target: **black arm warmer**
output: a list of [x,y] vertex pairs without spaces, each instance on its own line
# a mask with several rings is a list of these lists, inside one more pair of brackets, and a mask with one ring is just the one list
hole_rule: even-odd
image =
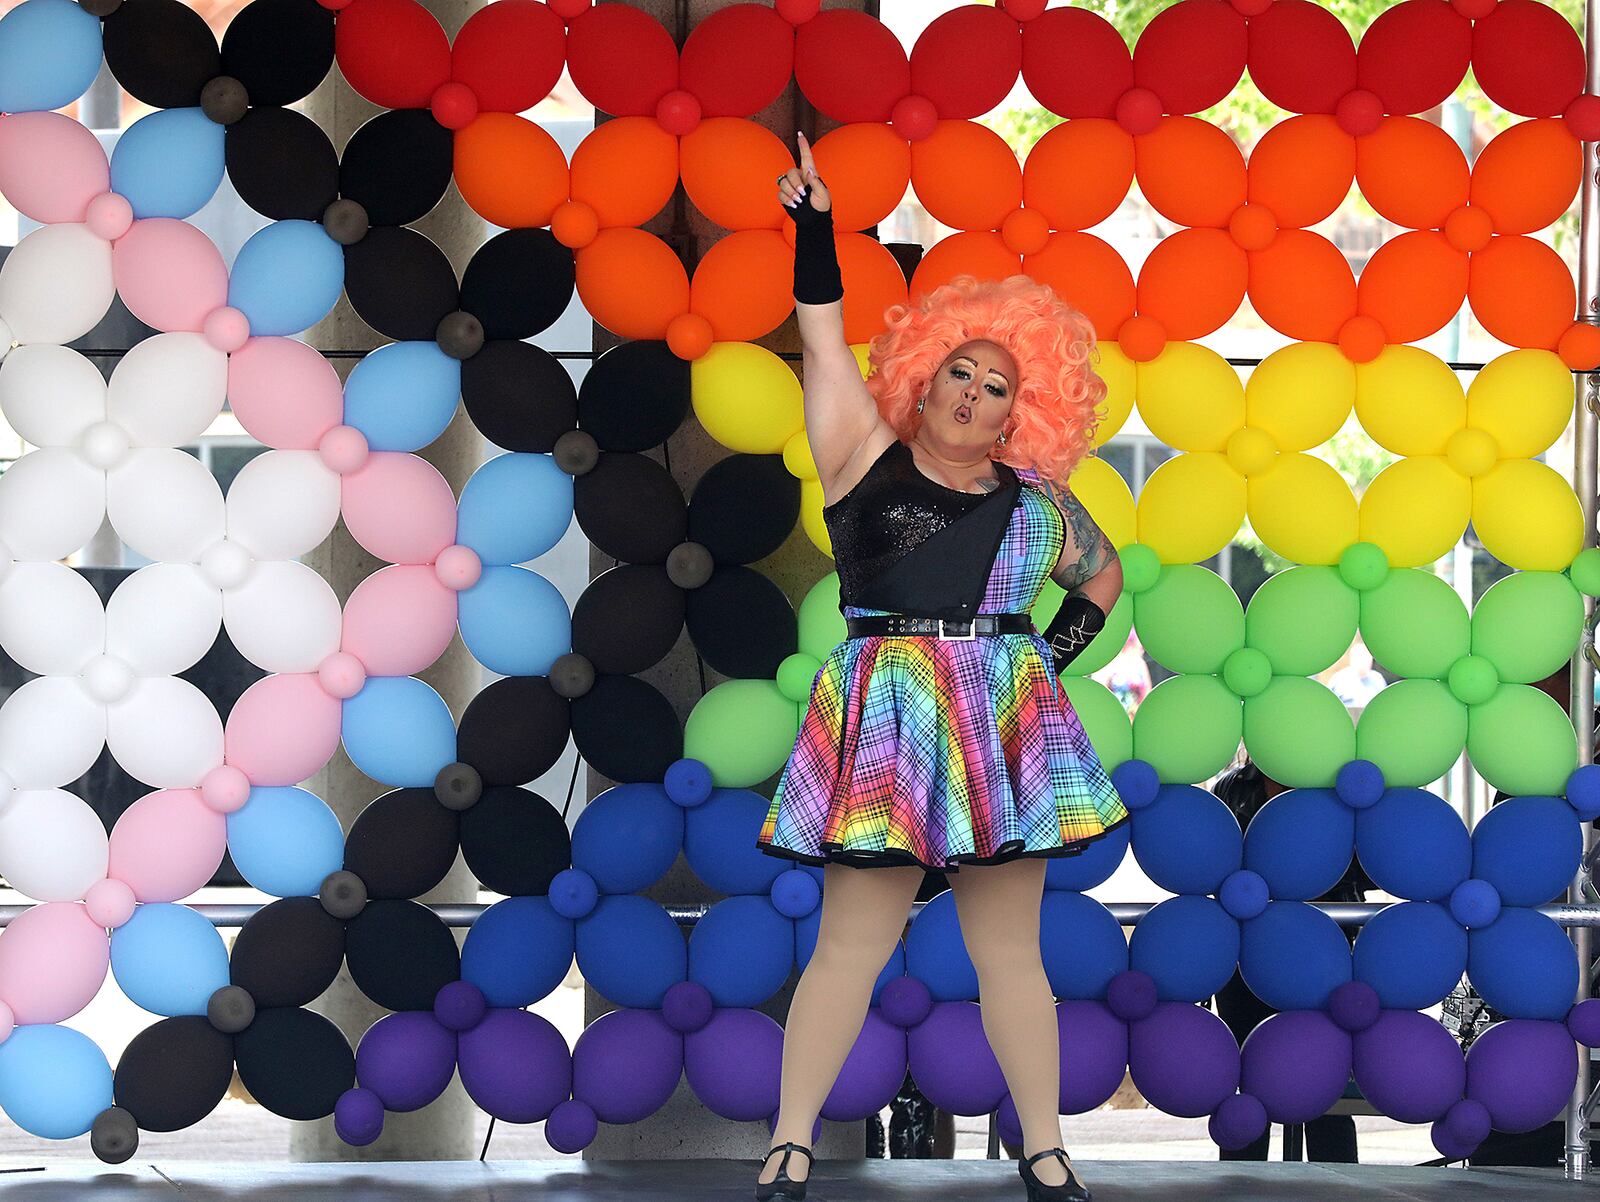
[[1105,625],[1107,615],[1092,601],[1081,595],[1069,594],[1063,601],[1056,615],[1042,634],[1052,651],[1054,672],[1058,677],[1065,666],[1079,654]]
[[794,296],[797,301],[810,304],[825,304],[841,300],[843,296],[842,280],[835,247],[834,230],[831,210],[820,211],[813,207],[807,197],[802,197],[795,206],[785,206],[785,210],[796,223],[796,237],[794,271]]

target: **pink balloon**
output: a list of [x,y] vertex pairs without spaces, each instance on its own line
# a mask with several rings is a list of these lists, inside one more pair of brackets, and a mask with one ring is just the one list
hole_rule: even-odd
[[343,515],[352,537],[370,553],[395,564],[432,564],[441,550],[455,543],[456,521],[455,498],[447,481],[434,467],[418,457],[403,452],[372,453],[362,468],[341,478]]
[[361,582],[346,601],[341,648],[360,660],[369,676],[406,676],[418,674],[436,661],[446,651],[457,625],[457,595],[440,582],[432,566],[403,564],[383,568]]
[[17,210],[43,224],[84,222],[90,200],[109,189],[110,175],[107,156],[92,132],[77,121],[55,112],[25,112],[0,115],[0,190]]
[[335,370],[323,356],[305,343],[287,337],[254,337],[229,356],[228,394],[231,407],[241,424],[257,440],[275,449],[315,450],[324,434],[343,422],[343,391]]
[[153,792],[136,801],[118,819],[111,834],[108,876],[126,882],[139,902],[174,902],[193,894],[210,880],[222,862],[226,843],[226,818],[206,805],[197,789],[171,789]]
[[244,692],[232,709],[225,730],[225,755],[229,764],[242,770],[255,786],[295,786],[314,774],[325,765],[340,742],[342,704],[323,689],[315,673],[272,675],[257,682]]
[[169,218],[152,218],[136,221],[125,235],[112,245],[112,264],[115,286],[127,307],[137,317],[160,331],[201,331],[207,315],[227,302],[228,274],[218,249],[201,230],[186,222]]
[[81,903],[54,901],[25,910],[0,933],[0,997],[12,1010],[16,1024],[60,1023],[83,1010],[99,991],[109,969],[109,940],[105,930],[94,923]]

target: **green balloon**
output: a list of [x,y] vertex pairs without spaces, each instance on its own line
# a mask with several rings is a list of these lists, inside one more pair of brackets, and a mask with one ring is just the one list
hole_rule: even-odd
[[1338,569],[1345,582],[1354,589],[1365,591],[1379,586],[1391,569],[1386,554],[1379,545],[1369,542],[1357,542],[1349,545],[1341,555]]
[[1297,566],[1273,575],[1252,594],[1246,616],[1246,637],[1248,645],[1264,653],[1278,676],[1308,677],[1328,668],[1351,646],[1356,631],[1360,602],[1358,593],[1345,583],[1337,568],[1319,565]]
[[783,768],[793,747],[804,707],[785,697],[773,680],[736,679],[723,682],[705,693],[692,709],[685,727],[684,756],[705,762],[717,787],[750,787],[768,780]]
[[[1133,624],[1133,599],[1126,591],[1119,596],[1107,618],[1105,626],[1064,670],[1060,677],[1088,676],[1106,666],[1124,647]],[[1030,612],[1036,627],[1042,632],[1054,618],[1067,593],[1055,582],[1047,579],[1038,599]]]
[[1244,741],[1251,757],[1267,776],[1290,788],[1333,786],[1339,768],[1355,757],[1355,731],[1347,709],[1324,684],[1299,676],[1277,676],[1265,690],[1243,702]]
[[1106,772],[1132,757],[1132,727],[1129,715],[1117,698],[1103,685],[1095,681],[1079,677],[1063,677],[1062,682],[1064,690]]
[[1158,553],[1147,544],[1131,543],[1119,550],[1117,554],[1123,570],[1124,586],[1128,591],[1136,593],[1152,587],[1157,583],[1162,566]]
[[1591,547],[1580,551],[1568,569],[1572,583],[1582,592],[1590,596],[1600,597],[1600,548]]
[[1356,757],[1377,763],[1388,786],[1422,788],[1444,776],[1458,760],[1467,739],[1468,710],[1442,681],[1421,678],[1401,680],[1387,685],[1368,702],[1358,719],[1356,731]]
[[1253,647],[1240,647],[1230,654],[1223,665],[1222,678],[1230,690],[1241,697],[1247,697],[1259,694],[1270,684],[1273,677],[1271,663],[1265,654]]
[[834,648],[846,639],[846,624],[840,608],[839,579],[836,571],[823,576],[809,591],[798,609],[798,649],[820,661],[825,660]]
[[1177,674],[1213,674],[1219,672],[1226,657],[1245,642],[1244,612],[1232,588],[1210,569],[1194,564],[1175,564],[1164,567],[1156,584],[1134,597],[1134,621],[1148,653],[1159,663]]
[[1582,596],[1565,575],[1559,572],[1521,571],[1497,581],[1480,597],[1471,619],[1471,643],[1473,654],[1487,658],[1498,671],[1502,681],[1532,683],[1553,674],[1570,660],[1579,642],[1585,614]]
[[1360,625],[1363,641],[1376,660],[1393,673],[1410,678],[1444,679],[1456,660],[1470,651],[1470,623],[1462,599],[1446,581],[1423,569],[1396,569],[1376,588],[1360,596]]
[[1152,763],[1163,783],[1196,783],[1208,779],[1229,765],[1237,751],[1243,728],[1240,701],[1215,675],[1181,675],[1170,677],[1154,687],[1139,706],[1133,721],[1134,756]]
[[1453,696],[1461,703],[1468,706],[1483,703],[1493,696],[1501,681],[1494,665],[1488,658],[1476,654],[1460,657],[1450,668],[1446,682]]
[[1509,795],[1563,795],[1568,777],[1576,767],[1577,737],[1564,710],[1549,695],[1527,684],[1503,683],[1490,700],[1469,710],[1466,749],[1474,769],[1493,786]]
[[786,657],[779,665],[776,676],[778,688],[788,700],[799,703],[808,703],[815,678],[821,667],[820,662],[810,655],[800,652]]

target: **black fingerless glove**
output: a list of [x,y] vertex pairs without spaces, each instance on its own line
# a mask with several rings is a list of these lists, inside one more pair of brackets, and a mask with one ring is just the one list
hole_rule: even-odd
[[832,210],[820,211],[810,204],[809,196],[802,196],[794,206],[783,206],[796,225],[796,237],[794,271],[794,296],[797,301],[810,304],[826,304],[843,299],[843,287],[835,245]]
[[1069,594],[1042,635],[1051,648],[1055,676],[1059,676],[1067,664],[1077,657],[1105,625],[1107,616],[1094,602],[1081,595]]

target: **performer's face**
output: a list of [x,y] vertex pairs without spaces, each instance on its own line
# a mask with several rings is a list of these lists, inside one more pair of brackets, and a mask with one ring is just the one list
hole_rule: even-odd
[[954,349],[939,368],[931,382],[923,416],[941,440],[958,447],[980,448],[995,442],[1005,428],[1019,375],[1014,359],[1004,347],[986,340],[973,340]]

